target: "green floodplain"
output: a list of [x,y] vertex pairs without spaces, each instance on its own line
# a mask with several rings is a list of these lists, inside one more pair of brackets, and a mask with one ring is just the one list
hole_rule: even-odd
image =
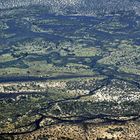
[[[28,9],[24,8],[14,8],[10,10],[6,10],[0,13],[0,94],[0,139],[22,139],[22,134],[30,133],[51,125],[63,123],[82,123],[92,118],[93,120],[96,118],[103,120],[100,122],[114,122],[127,121],[133,116],[139,118],[140,104],[140,18],[134,12],[120,12],[111,15],[94,17],[73,15],[69,16],[61,15],[46,14],[45,7],[28,7],[31,9]],[[44,138],[50,137],[46,134]]]

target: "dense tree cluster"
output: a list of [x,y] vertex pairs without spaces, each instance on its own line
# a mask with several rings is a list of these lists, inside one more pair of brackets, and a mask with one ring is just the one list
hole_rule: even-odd
[[140,13],[139,8],[140,10],[140,2],[137,0],[46,0],[23,0],[1,0],[0,3],[0,9],[10,8],[15,7],[25,6],[34,5],[40,5],[47,6],[50,10],[50,12],[62,14],[71,13],[75,13],[84,15],[89,14],[95,14],[108,13],[120,11],[124,11],[133,10],[137,12],[138,13]]

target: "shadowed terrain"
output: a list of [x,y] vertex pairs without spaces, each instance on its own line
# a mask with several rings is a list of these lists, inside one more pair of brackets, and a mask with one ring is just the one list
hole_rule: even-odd
[[[139,140],[140,132],[140,65],[140,19],[138,10],[139,2],[126,0],[118,2],[109,0],[89,3],[91,1],[51,1],[52,7],[48,8],[49,1],[24,1],[16,3],[15,1],[1,1],[0,2],[1,11],[0,16],[0,139],[5,140],[98,140]],[[58,10],[62,7],[62,11]]]

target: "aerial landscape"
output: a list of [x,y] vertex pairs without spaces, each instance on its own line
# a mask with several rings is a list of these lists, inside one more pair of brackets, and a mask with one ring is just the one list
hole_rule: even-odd
[[45,0],[0,0],[0,140],[140,140],[140,0]]

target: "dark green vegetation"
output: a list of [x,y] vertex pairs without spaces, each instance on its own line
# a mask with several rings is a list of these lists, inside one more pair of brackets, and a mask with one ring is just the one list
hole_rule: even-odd
[[[114,15],[102,17],[89,17],[67,16],[63,16],[47,15],[44,11],[40,9],[29,11],[25,9],[19,9],[19,13],[17,8],[10,11],[10,15],[7,11],[1,15],[0,29],[0,55],[0,76],[34,76],[43,77],[61,75],[72,75],[76,74],[80,75],[94,75],[101,74],[101,69],[104,70],[113,71],[113,75],[117,73],[120,75],[124,73],[130,73],[127,77],[138,75],[140,75],[139,64],[140,45],[139,38],[140,31],[139,33],[140,24],[139,17],[135,15],[135,17],[133,12],[127,13],[120,12],[118,15]],[[25,13],[25,16],[22,14]]]
[[[47,14],[45,7],[30,7],[30,9],[23,8],[7,10],[1,13],[0,20],[0,81],[5,83],[4,91],[2,82],[0,85],[0,135],[11,135],[29,133],[47,126],[64,123],[77,124],[92,120],[96,122],[96,119],[101,119],[105,123],[111,122],[116,123],[124,123],[130,120],[135,120],[139,119],[140,99],[140,30],[140,17],[132,11],[128,12],[119,12],[116,14],[105,16],[94,17],[82,16],[62,16]],[[41,86],[40,84],[27,87],[28,83],[25,82],[24,87],[22,84],[26,81],[31,80],[30,79],[39,81],[44,80],[52,81],[54,82],[47,85],[44,82],[42,88],[46,87],[45,91],[37,93],[34,89],[40,90]],[[14,83],[17,79],[21,79],[22,82],[12,86],[6,85],[12,79]],[[17,93],[16,92],[21,90],[21,92]],[[12,93],[7,92],[12,91]]]

